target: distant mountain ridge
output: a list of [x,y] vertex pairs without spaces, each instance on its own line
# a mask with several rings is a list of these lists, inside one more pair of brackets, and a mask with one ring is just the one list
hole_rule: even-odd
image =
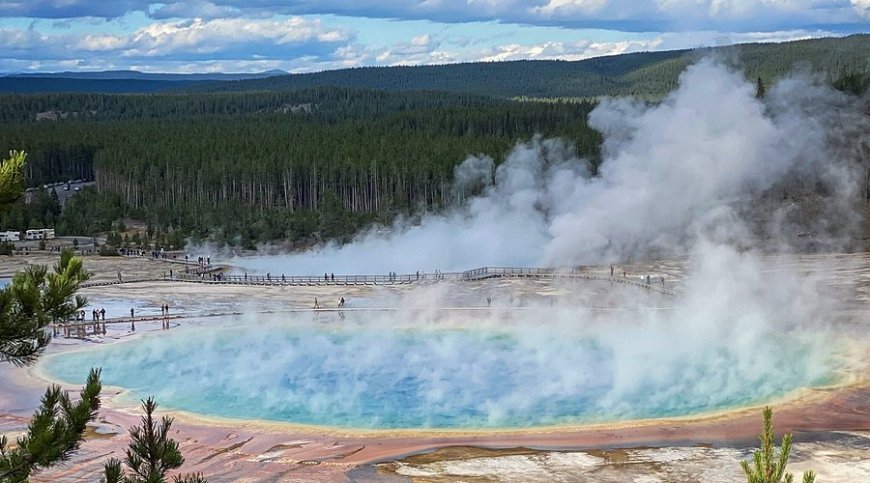
[[870,81],[870,34],[859,34],[840,38],[824,38],[775,43],[741,44],[703,49],[633,53],[593,58],[581,61],[527,60],[503,62],[480,62],[426,66],[366,67],[301,74],[287,74],[280,71],[269,71],[256,74],[153,74],[130,71],[14,75],[0,78],[0,92],[25,93],[49,92],[128,93],[183,92],[191,93],[214,92],[284,91],[326,86],[394,91],[442,91],[502,98],[591,98],[603,96],[631,95],[654,98],[661,97],[677,86],[679,76],[688,65],[707,55],[715,56],[742,69],[750,79],[760,78],[767,84],[797,68],[826,76],[832,81],[848,77],[850,82],[866,86]]
[[583,98],[622,95],[660,97],[677,86],[679,75],[687,66],[705,56],[715,56],[744,70],[750,79],[760,77],[766,84],[798,68],[827,75],[833,80],[848,75],[870,76],[870,33],[838,38],[824,38],[775,43],[738,44],[720,47],[613,55],[577,61],[527,60],[500,62],[482,62],[428,66],[390,67],[365,67],[305,74],[296,74],[231,82],[191,85],[187,89],[199,91],[226,91],[285,90],[327,85],[346,87],[393,90],[438,90],[476,94],[496,97]]
[[287,72],[276,69],[268,71],[253,73],[151,73],[132,70],[121,70],[86,72],[75,72],[71,71],[48,73],[15,73],[0,76],[5,77],[50,78],[101,80],[138,80],[161,81],[225,81],[255,79],[288,74]]

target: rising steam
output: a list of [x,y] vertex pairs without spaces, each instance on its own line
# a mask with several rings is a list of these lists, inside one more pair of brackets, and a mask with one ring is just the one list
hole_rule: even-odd
[[[654,254],[680,255],[689,251],[700,237],[731,245],[752,246],[765,237],[765,244],[790,244],[799,232],[828,232],[846,227],[854,220],[848,207],[857,186],[844,134],[866,130],[866,118],[856,115],[847,96],[800,78],[789,78],[770,88],[766,101],[756,100],[754,86],[743,75],[709,59],[688,68],[680,78],[680,87],[660,103],[651,105],[629,99],[604,100],[590,115],[589,123],[605,136],[600,176],[590,177],[587,160],[573,156],[571,147],[559,140],[536,139],[518,144],[499,167],[488,157],[470,157],[455,169],[457,205],[445,214],[427,214],[416,224],[397,223],[388,235],[370,230],[343,247],[333,244],[303,253],[262,259],[244,257],[231,261],[250,270],[300,274],[339,273],[367,273],[463,270],[479,266],[563,266],[631,260]],[[801,186],[821,187],[830,195],[824,212],[813,212],[813,220],[802,219],[796,203],[758,204],[759,200],[802,194]],[[464,198],[470,187],[484,187],[480,196]]]

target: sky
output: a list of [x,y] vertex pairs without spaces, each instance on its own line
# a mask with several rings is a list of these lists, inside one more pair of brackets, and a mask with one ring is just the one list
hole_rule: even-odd
[[620,53],[702,47],[745,42],[766,42],[870,32],[870,0],[199,0],[158,3],[146,0],[0,0],[0,72],[42,72],[134,69],[147,72],[255,72],[278,69],[290,72],[307,72],[363,66],[443,64],[461,62],[530,59],[574,60]]

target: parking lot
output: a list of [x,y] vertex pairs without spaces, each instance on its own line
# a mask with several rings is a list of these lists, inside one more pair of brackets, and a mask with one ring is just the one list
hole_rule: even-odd
[[78,180],[69,180],[64,182],[57,182],[46,184],[38,188],[28,188],[25,192],[25,202],[30,204],[33,194],[41,189],[50,190],[54,189],[56,191],[61,207],[65,204],[65,201],[85,187],[96,184],[92,181]]

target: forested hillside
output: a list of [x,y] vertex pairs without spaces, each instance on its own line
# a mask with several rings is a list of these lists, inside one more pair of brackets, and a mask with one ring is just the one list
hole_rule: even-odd
[[444,91],[473,93],[498,97],[584,98],[604,96],[631,95],[658,98],[676,87],[679,75],[687,65],[706,55],[713,55],[742,69],[751,78],[761,77],[766,84],[796,69],[825,74],[834,80],[853,73],[866,78],[870,72],[870,35],[854,35],[844,38],[827,38],[778,43],[744,44],[706,49],[636,53],[594,58],[581,61],[521,61],[405,67],[371,67],[306,74],[300,74],[205,85],[191,85],[186,89],[219,91],[236,90],[282,90],[327,85],[395,90],[435,89]]
[[[442,207],[448,200],[453,168],[470,154],[487,153],[499,159],[517,142],[537,134],[563,137],[577,144],[579,151],[594,161],[600,136],[585,124],[591,103],[563,104],[523,103],[472,96],[429,92],[389,92],[334,88],[320,88],[290,93],[268,93],[131,96],[73,94],[41,96],[4,96],[0,100],[0,149],[20,148],[29,151],[29,184],[36,185],[80,166],[92,166],[97,193],[84,192],[68,205],[56,225],[60,232],[90,233],[107,230],[121,214],[147,220],[160,233],[176,232],[242,243],[279,239],[303,241],[346,237],[373,220],[389,221],[397,213],[409,214]],[[51,121],[35,121],[34,115],[45,110],[83,113]],[[0,223],[13,228],[31,222],[22,207]]]

